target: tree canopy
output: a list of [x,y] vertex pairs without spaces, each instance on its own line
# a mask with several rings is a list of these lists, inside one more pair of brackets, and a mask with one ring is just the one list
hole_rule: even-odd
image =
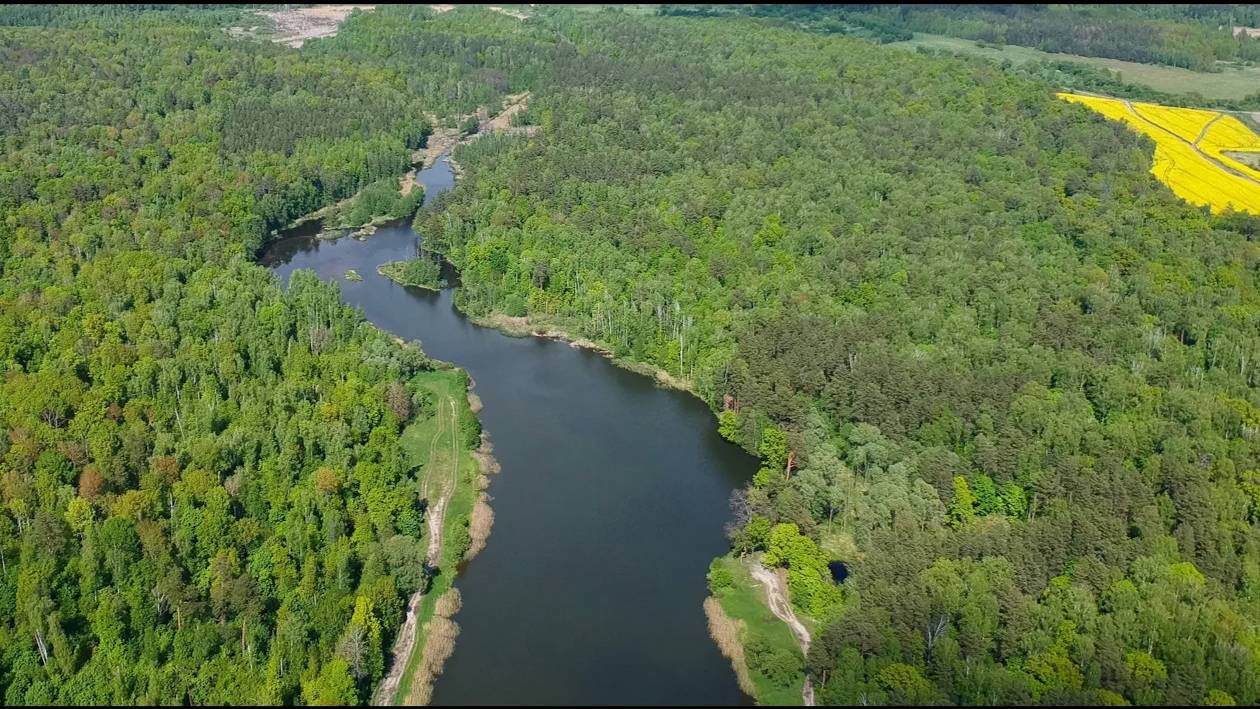
[[466,22],[460,43],[426,43],[431,91],[416,92],[417,77],[385,62],[354,61],[356,34],[303,52],[229,37],[220,26],[231,11],[157,7],[7,8],[0,12],[0,380],[0,696],[5,704],[147,704],[360,703],[370,696],[404,612],[407,597],[425,583],[422,500],[398,445],[401,427],[425,412],[412,378],[434,366],[415,346],[401,346],[342,303],[336,286],[299,271],[285,288],[251,258],[272,229],[384,179],[396,182],[431,129],[427,117],[497,96],[507,87],[490,60],[472,66],[448,60],[484,43],[472,22],[451,17],[436,31],[424,12],[409,20],[416,31],[445,38]]
[[[561,326],[682,379],[721,413],[721,432],[762,455],[764,468],[738,503],[738,518],[760,528],[735,530],[736,550],[764,550],[789,570],[795,604],[822,628],[808,660],[822,702],[1200,702],[1211,696],[1259,699],[1260,510],[1257,506],[1257,220],[1240,214],[1211,215],[1181,202],[1149,176],[1151,145],[1119,127],[1054,100],[1051,87],[979,62],[890,52],[868,42],[785,29],[738,18],[643,18],[594,13],[551,16],[558,30],[584,48],[580,60],[558,62],[538,82],[528,116],[540,129],[535,138],[483,138],[455,154],[468,173],[438,214],[419,215],[418,226],[462,270],[458,303],[474,315],[498,310]],[[848,564],[842,599],[818,598],[815,548]]]
[[[732,547],[787,569],[793,605],[818,628],[807,662],[821,703],[1254,703],[1260,700],[1260,425],[1257,218],[1192,209],[1150,177],[1151,143],[1053,95],[1050,83],[978,62],[887,51],[872,42],[745,17],[649,17],[540,8],[524,21],[491,11],[384,7],[350,17],[339,34],[296,50],[227,36],[219,10],[17,8],[0,11],[0,533],[0,686],[5,703],[334,703],[366,701],[412,591],[419,587],[423,510],[398,445],[400,429],[424,407],[412,378],[433,365],[417,348],[400,346],[341,303],[336,286],[298,272],[286,289],[250,260],[274,228],[402,173],[439,119],[530,89],[529,132],[479,137],[455,155],[465,173],[455,190],[417,218],[427,244],[461,268],[457,305],[473,316],[499,312],[556,325],[673,375],[718,411],[722,434],[762,457],[762,472],[736,499]],[[779,677],[796,676],[783,654],[752,646],[748,654]],[[841,587],[826,572],[834,559],[850,571]]]

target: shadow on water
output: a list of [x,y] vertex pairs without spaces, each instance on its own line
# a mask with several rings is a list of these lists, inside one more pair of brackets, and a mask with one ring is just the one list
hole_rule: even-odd
[[[723,533],[730,492],[750,479],[757,461],[718,437],[712,414],[702,402],[684,393],[658,388],[649,379],[616,367],[599,355],[554,340],[509,337],[469,322],[452,306],[450,289],[437,292],[401,287],[376,273],[379,263],[415,257],[421,242],[405,220],[385,225],[365,241],[314,239],[318,226],[273,242],[259,260],[286,282],[295,269],[310,269],[339,283],[345,302],[360,307],[371,322],[407,340],[418,339],[430,356],[456,363],[470,372],[485,408],[479,413],[503,469],[489,488],[496,519],[487,548],[461,570],[458,585],[464,601],[456,650],[436,684],[433,704],[750,704],[709,636],[702,608],[708,562],[728,549]],[[417,177],[426,187],[425,205],[454,183],[446,158]],[[346,270],[356,269],[364,281],[343,281]]]

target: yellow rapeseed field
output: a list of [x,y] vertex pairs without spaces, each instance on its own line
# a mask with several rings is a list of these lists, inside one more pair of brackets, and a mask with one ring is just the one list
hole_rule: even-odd
[[[1221,114],[1212,111],[1174,107],[1143,103],[1133,103],[1133,109],[1141,117],[1171,131],[1184,140],[1194,142],[1199,138],[1201,130]],[[1121,108],[1125,108],[1123,102],[1119,101]]]
[[1223,114],[1220,119],[1211,125],[1199,146],[1205,152],[1244,174],[1260,179],[1260,171],[1226,154],[1227,151],[1233,153],[1245,152],[1260,154],[1260,138],[1235,117]]
[[1260,214],[1260,172],[1225,153],[1253,152],[1260,155],[1260,137],[1233,116],[1205,110],[1173,107],[1109,98],[1060,93],[1059,98],[1084,105],[1112,120],[1120,120],[1157,143],[1151,172],[1181,198],[1198,205],[1207,205],[1216,212],[1229,208]]

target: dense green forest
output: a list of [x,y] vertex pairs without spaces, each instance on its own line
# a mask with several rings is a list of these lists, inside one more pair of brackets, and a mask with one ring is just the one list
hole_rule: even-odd
[[[458,150],[462,181],[416,224],[462,272],[457,304],[471,315],[526,315],[667,371],[715,408],[723,435],[761,456],[765,467],[732,501],[731,550],[788,569],[792,603],[817,631],[804,660],[750,645],[752,668],[787,684],[810,672],[820,703],[1254,703],[1260,700],[1260,330],[1258,219],[1189,208],[1150,176],[1150,142],[1052,95],[1052,84],[980,62],[888,51],[876,43],[761,18],[656,16],[540,9],[526,23],[495,12],[391,7],[353,16],[337,36],[294,50],[230,37],[219,29],[234,10],[24,8],[0,11],[0,649],[3,703],[354,703],[368,699],[411,592],[423,584],[423,508],[399,442],[404,426],[427,412],[415,376],[435,366],[414,347],[399,346],[340,303],[336,286],[299,273],[285,290],[251,260],[271,229],[402,173],[438,117],[461,113],[529,88],[535,136],[485,136]],[[1143,19],[1160,62],[1249,57],[1247,48],[1159,32],[1186,17],[1149,12]],[[1004,30],[1053,33],[1058,11],[1028,10]],[[832,559],[846,562],[849,577],[835,586],[825,570]],[[1187,36],[1210,37],[1210,17]]]
[[404,285],[436,290],[444,286],[441,276],[441,264],[431,256],[422,256],[408,261],[396,261],[382,264],[377,268],[381,274],[400,284]]
[[[1016,78],[984,63],[890,53],[870,43],[727,18],[655,18],[595,14],[551,19],[584,53],[539,77],[529,117],[542,128],[537,139],[483,138],[455,154],[468,173],[439,212],[417,218],[428,244],[446,252],[462,272],[457,301],[470,313],[506,312],[561,326],[672,373],[721,411],[722,432],[762,456],[766,467],[736,501],[735,551],[764,553],[792,569],[793,601],[821,630],[807,661],[822,702],[1050,703],[1256,701],[1260,698],[1260,476],[1257,458],[1257,220],[1239,215],[1210,216],[1177,200],[1148,175],[1152,146],[1120,127],[1053,99],[1050,84]],[[838,591],[823,578],[819,559],[842,558],[852,573]]]
[[285,290],[251,258],[271,229],[383,179],[397,181],[430,129],[426,114],[441,115],[502,94],[512,70],[483,55],[488,28],[462,15],[432,19],[420,9],[406,15],[425,40],[412,64],[441,68],[416,76],[388,63],[353,60],[364,38],[353,34],[306,52],[232,39],[221,30],[233,11],[153,7],[5,7],[0,16],[0,308],[0,695],[4,704],[356,703],[367,699],[402,617],[407,596],[425,582],[422,500],[399,447],[407,422],[433,413],[415,377],[434,366],[415,346],[399,346],[341,302],[336,286],[299,272]]
[[396,219],[410,217],[423,202],[424,190],[418,187],[405,195],[400,194],[399,181],[391,176],[368,184],[352,197],[329,209],[329,213],[324,217],[326,225],[350,227],[362,226],[374,221]]

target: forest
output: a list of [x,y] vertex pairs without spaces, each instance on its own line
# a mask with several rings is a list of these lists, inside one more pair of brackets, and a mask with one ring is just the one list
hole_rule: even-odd
[[[417,217],[427,241],[461,268],[460,306],[472,313],[505,312],[564,327],[682,379],[720,413],[723,433],[763,457],[763,473],[733,501],[735,552],[764,553],[795,572],[792,601],[821,631],[805,661],[822,703],[1197,703],[1257,700],[1260,507],[1256,460],[1256,218],[1192,208],[1150,178],[1152,144],[1075,107],[1055,104],[1051,85],[978,62],[888,53],[872,43],[728,18],[586,16],[566,19],[560,30],[587,47],[581,61],[561,62],[538,80],[528,117],[542,127],[538,139],[484,139],[455,154],[468,173],[439,212]],[[819,557],[845,560],[851,573],[837,592],[821,579]]]
[[[529,89],[531,135],[485,136],[456,151],[462,180],[415,224],[461,272],[456,304],[470,315],[508,314],[565,330],[667,373],[713,407],[722,434],[762,459],[762,471],[732,498],[731,553],[787,570],[792,605],[816,632],[809,655],[795,658],[750,642],[750,669],[779,683],[812,676],[819,703],[1253,704],[1260,700],[1260,256],[1257,217],[1190,207],[1151,177],[1152,142],[1055,96],[1051,81],[976,61],[889,51],[875,42],[762,17],[657,16],[542,8],[525,22],[487,11],[386,7],[352,16],[336,37],[295,49],[230,38],[221,28],[236,10],[24,8],[0,10],[0,599],[0,689],[4,703],[364,703],[371,697],[410,593],[423,585],[423,507],[400,438],[429,404],[416,379],[436,366],[416,346],[400,345],[341,303],[336,285],[299,272],[285,288],[252,260],[274,229],[404,172],[432,122]],[[1208,22],[1123,9],[1097,15],[1097,27],[1140,21],[1151,60],[1183,66],[1251,57],[1251,44],[1215,37]],[[1062,41],[1059,9],[943,18],[930,9],[884,20],[984,34],[1002,18],[1002,41]],[[1059,51],[1108,51],[1103,30]],[[825,573],[829,561],[844,561],[849,575],[837,586]]]
[[354,61],[358,38],[323,53],[234,40],[221,30],[233,10],[5,7],[0,18],[0,352],[0,695],[4,704],[144,704],[361,703],[370,697],[410,594],[425,583],[423,504],[399,440],[406,426],[434,412],[422,381],[434,365],[415,345],[400,345],[342,303],[336,286],[299,272],[285,288],[251,260],[272,229],[387,178],[396,183],[430,129],[426,113],[445,114],[501,93],[503,65],[483,56],[484,25],[453,17],[430,29],[412,62],[443,67],[416,78],[389,63]]

